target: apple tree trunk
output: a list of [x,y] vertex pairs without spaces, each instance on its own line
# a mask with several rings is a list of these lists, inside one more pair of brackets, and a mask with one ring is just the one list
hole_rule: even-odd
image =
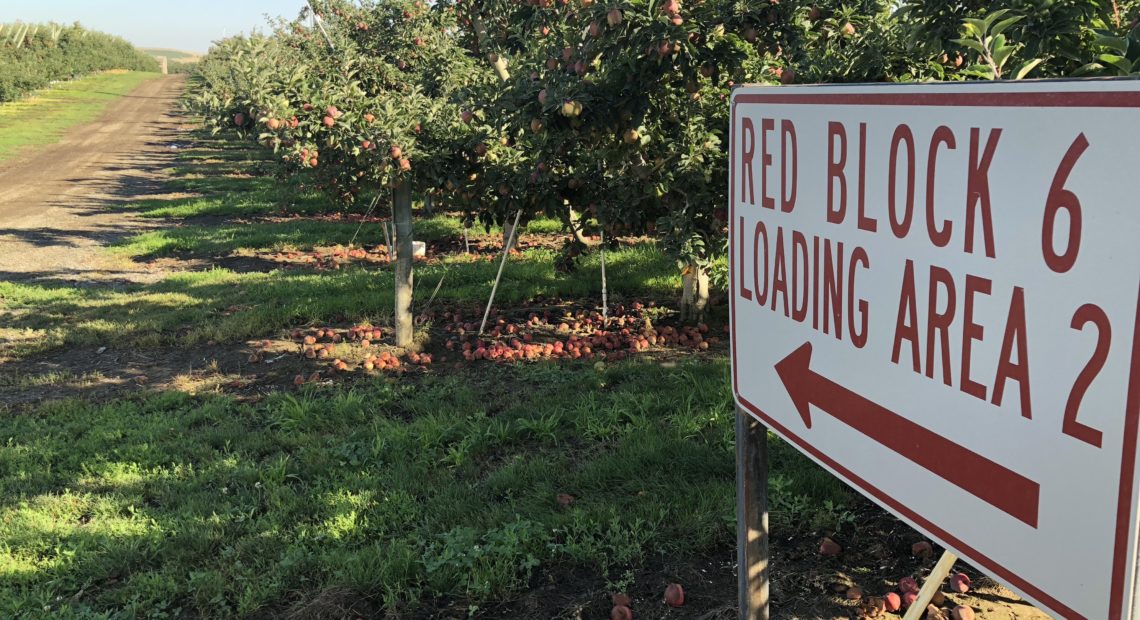
[[398,184],[394,191],[394,216],[396,243],[395,282],[395,311],[394,320],[396,347],[409,347],[413,342],[414,332],[413,309],[413,244],[411,188],[406,181]]
[[568,207],[567,212],[567,217],[564,223],[569,227],[575,240],[582,245],[588,245],[588,242],[583,233],[583,216],[576,213],[572,207]]
[[682,272],[682,281],[683,287],[681,303],[681,317],[683,321],[699,321],[704,319],[709,302],[709,276],[707,270],[701,265],[695,262],[689,262]]

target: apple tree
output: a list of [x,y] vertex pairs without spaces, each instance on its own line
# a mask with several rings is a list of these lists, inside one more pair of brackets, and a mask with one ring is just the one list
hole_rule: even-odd
[[734,4],[724,0],[702,0],[683,7],[678,0],[605,3],[600,0],[497,0],[474,5],[457,3],[461,19],[483,24],[487,35],[471,34],[471,44],[494,47],[480,51],[509,59],[511,74],[496,108],[507,131],[525,152],[525,166],[517,171],[511,187],[524,194],[527,211],[555,213],[572,225],[575,207],[612,237],[625,234],[656,234],[678,260],[684,280],[683,313],[694,318],[703,313],[708,301],[708,269],[725,245],[727,189],[727,97],[733,83],[773,78],[764,68],[775,61],[767,51],[745,37],[753,16],[733,10]]
[[312,6],[321,19],[319,31],[308,25],[306,13],[293,22],[279,24],[272,41],[250,40],[224,44],[230,78],[219,72],[222,87],[210,88],[205,108],[215,110],[215,123],[233,125],[279,152],[283,167],[310,178],[318,188],[345,202],[375,192],[390,193],[396,230],[396,338],[398,346],[412,345],[412,194],[440,188],[461,164],[483,151],[487,140],[464,112],[471,93],[479,90],[492,74],[488,67],[456,44],[454,13],[413,0],[379,0],[358,6],[345,1],[313,1]]

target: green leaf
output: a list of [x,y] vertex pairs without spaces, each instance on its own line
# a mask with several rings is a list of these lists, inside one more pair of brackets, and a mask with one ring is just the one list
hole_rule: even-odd
[[994,22],[998,20],[1008,13],[1010,9],[1001,9],[992,12],[985,18],[984,22],[987,28],[994,24]]
[[984,21],[973,18],[966,18],[963,20],[968,34],[980,38],[986,33],[987,25]]
[[1099,63],[1094,62],[1092,63],[1088,63],[1082,66],[1070,73],[1071,77],[1077,77],[1092,74],[1104,69],[1104,66]]
[[1017,49],[1013,46],[1006,46],[997,48],[993,51],[992,58],[994,65],[1000,69],[1008,59],[1011,54]]
[[995,79],[993,68],[985,64],[973,64],[964,70],[963,73],[977,77],[990,80]]
[[1005,42],[1006,40],[1004,35],[996,35],[992,40],[990,44],[990,48],[996,51],[999,48],[1005,46]]
[[994,25],[991,31],[994,35],[1001,35],[1008,27],[1021,20],[1024,16],[1015,16],[1006,19]]
[[969,39],[954,39],[952,42],[963,46],[975,51],[980,54],[985,54],[985,50],[981,43],[977,41]]
[[1102,35],[1098,35],[1094,40],[1094,45],[1109,47],[1118,51],[1122,54],[1126,54],[1130,44],[1126,38]]
[[1101,54],[1096,58],[1102,62],[1112,66],[1123,72],[1125,74],[1131,73],[1133,65],[1127,58],[1120,56],[1109,54]]
[[1020,80],[1025,78],[1025,76],[1037,66],[1042,63],[1044,59],[1040,58],[1036,58],[1027,62],[1015,73],[1014,80]]

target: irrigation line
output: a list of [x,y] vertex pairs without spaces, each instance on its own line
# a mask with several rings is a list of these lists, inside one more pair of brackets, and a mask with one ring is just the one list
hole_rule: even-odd
[[483,335],[498,287],[500,283],[505,265],[516,234],[518,230],[519,221],[521,217],[521,208],[516,214],[511,232],[505,245],[504,246],[503,255],[484,315],[479,332],[479,336]]

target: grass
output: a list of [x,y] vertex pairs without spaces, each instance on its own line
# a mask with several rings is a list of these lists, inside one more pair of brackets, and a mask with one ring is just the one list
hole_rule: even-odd
[[[148,347],[235,343],[274,334],[293,326],[349,320],[389,324],[394,304],[394,283],[392,270],[375,271],[355,268],[336,272],[318,273],[308,272],[238,273],[223,269],[175,274],[156,284],[123,291],[42,284],[0,282],[0,316],[10,328],[41,333],[33,348],[8,353],[26,353],[64,345],[132,345]],[[581,269],[568,276],[555,273],[552,251],[532,251],[510,260],[496,298],[500,308],[541,295],[577,297],[597,295],[600,288],[600,264],[597,256],[587,258]],[[607,276],[615,301],[633,294],[668,295],[680,284],[674,265],[650,244],[610,253],[607,259]],[[428,287],[420,287],[418,301],[422,305],[440,278],[447,278],[436,299],[474,305],[485,299],[498,269],[497,263],[454,260],[418,267],[416,277]]]
[[[113,609],[125,617],[235,617],[274,612],[343,587],[397,612],[453,596],[479,606],[525,590],[532,572],[585,571],[619,586],[625,573],[654,557],[730,547],[734,538],[732,409],[725,362],[679,365],[677,369],[631,362],[604,369],[539,365],[491,369],[479,375],[430,377],[419,385],[380,380],[345,388],[277,394],[254,406],[221,397],[197,398],[171,393],[101,405],[69,401],[0,420],[0,541],[0,616],[46,613],[63,618],[94,618]],[[838,482],[775,442],[774,475],[797,481],[779,491],[810,506],[844,494]],[[560,492],[578,499],[569,509],[554,502]]]
[[[456,604],[486,618],[504,617],[497,606],[521,597],[536,583],[572,575],[610,591],[630,588],[634,572],[663,557],[679,563],[731,557],[735,536],[733,406],[725,358],[707,357],[666,365],[645,359],[614,364],[558,363],[440,367],[411,379],[368,378],[338,385],[272,392],[249,402],[222,394],[140,393],[103,402],[61,401],[0,414],[0,617],[118,618],[281,617],[337,597],[365,601],[376,613],[425,614]],[[180,347],[211,343],[225,346],[277,335],[290,326],[346,321],[389,322],[394,277],[388,268],[349,268],[339,271],[236,272],[224,269],[178,272],[155,284],[117,290],[60,283],[0,283],[0,344],[8,333],[11,355],[22,356],[69,345]],[[215,257],[344,243],[357,224],[309,218],[274,221],[252,216],[318,208],[318,198],[284,192],[271,178],[249,174],[261,161],[242,147],[214,144],[207,150],[189,149],[174,176],[194,197],[138,202],[130,207],[170,225],[128,239],[112,251],[139,260],[170,256]],[[771,520],[784,534],[839,527],[852,519],[844,506],[853,497],[840,482],[787,446],[771,437]],[[497,299],[501,310],[538,296],[596,299],[600,288],[600,257],[590,253],[573,274],[555,273],[553,251],[536,249],[510,259]],[[645,243],[606,253],[611,299],[673,297],[680,283],[676,266],[656,245]],[[420,305],[442,277],[441,303],[474,307],[485,300],[499,264],[453,256],[416,268]],[[34,389],[57,383],[99,381],[98,374],[57,373],[6,380],[0,389]],[[421,239],[458,235],[459,220],[442,215],[416,223]],[[533,229],[558,230],[558,222],[539,220]],[[379,243],[375,224],[365,232],[365,243]],[[577,498],[569,507],[555,501],[562,492]]]
[[[180,198],[143,199],[119,206],[146,218],[192,221],[196,218],[247,217],[276,214],[319,215],[330,212],[328,199],[320,193],[302,189],[297,183],[271,178],[268,173],[271,156],[200,134],[197,138],[204,144],[180,151],[179,158],[183,165],[171,170],[170,190],[189,194]],[[315,245],[345,243],[352,239],[357,230],[358,222],[341,222],[296,220],[284,226],[277,226],[278,230],[293,230],[290,248],[306,249]],[[444,215],[426,216],[421,201],[416,201],[415,236],[421,240],[437,240],[457,237],[463,233],[462,222],[456,217]],[[557,219],[541,216],[525,224],[524,232],[539,234],[552,234],[562,232],[565,226]],[[390,217],[390,205],[383,197],[370,211],[371,197],[352,207],[356,216],[365,211],[376,217]],[[485,234],[502,235],[502,227],[475,224],[469,232],[473,235]],[[377,226],[364,228],[364,243],[379,243],[382,235]],[[177,232],[176,236],[218,237],[213,231],[192,229]],[[158,234],[138,241],[144,245],[163,235]],[[169,243],[158,241],[159,245],[178,245],[177,240]],[[214,251],[222,248],[206,246],[205,250]],[[279,234],[266,230],[267,235]],[[244,233],[247,237],[258,233]]]
[[70,128],[96,120],[110,102],[128,93],[145,81],[156,78],[158,74],[135,72],[122,73],[108,72],[84,77],[40,92],[25,100],[0,105],[0,161],[12,158],[25,148],[56,143]]
[[[184,254],[220,255],[244,251],[305,251],[320,246],[346,245],[353,241],[358,247],[382,244],[385,240],[381,226],[375,223],[362,226],[356,221],[298,220],[267,222],[252,227],[242,222],[205,225],[188,225],[138,235],[127,239],[118,246],[117,251],[128,256],[146,258]],[[464,233],[460,219],[445,215],[418,218],[414,223],[415,239],[425,241],[437,241],[459,238]],[[176,201],[174,205],[164,208],[147,206],[147,217],[161,212],[165,216],[183,218],[231,213],[231,209],[209,199],[193,199],[186,201]],[[556,220],[541,219],[531,222],[527,232],[556,232],[561,226]],[[261,208],[247,209],[236,205],[232,210],[248,214],[272,211],[261,202]],[[256,200],[247,195],[241,201]],[[492,228],[491,232],[501,233],[500,229]]]

